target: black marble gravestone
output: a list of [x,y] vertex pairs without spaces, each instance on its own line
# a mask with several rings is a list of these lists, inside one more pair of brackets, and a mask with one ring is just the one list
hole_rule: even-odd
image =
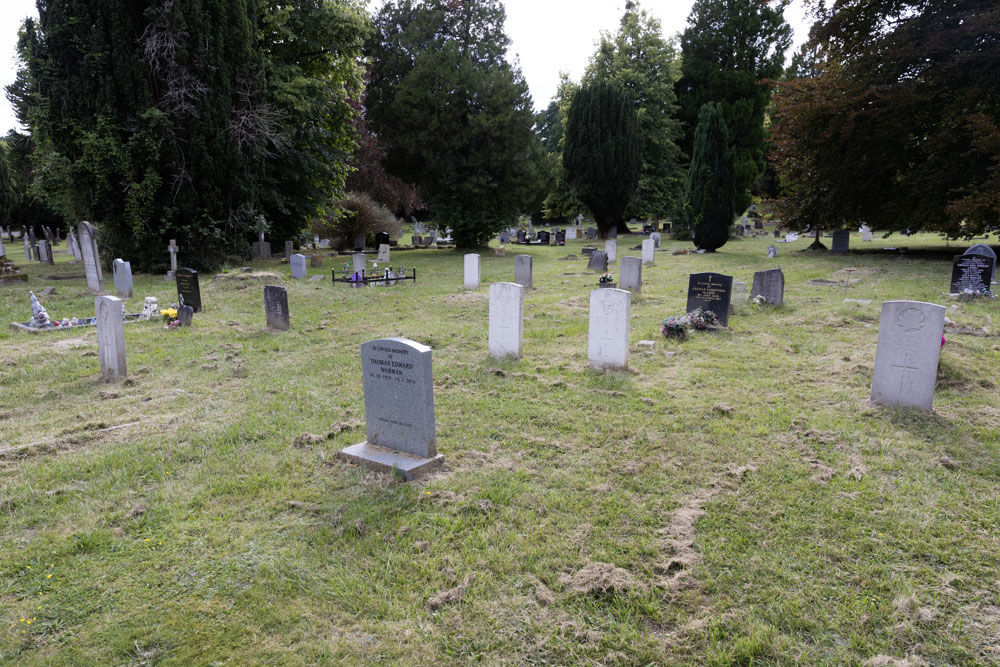
[[691,312],[698,308],[713,312],[721,325],[727,326],[733,279],[731,276],[715,273],[707,272],[690,275],[689,282],[686,311]]
[[832,233],[832,244],[831,253],[841,254],[849,252],[849,242],[850,232],[846,230],[837,230]]
[[976,292],[989,288],[993,272],[993,259],[985,255],[972,254],[956,255],[953,261],[953,271],[951,283],[951,293],[958,293],[963,292],[967,289]]
[[200,312],[202,308],[198,275],[198,272],[189,268],[182,268],[177,270],[176,275],[176,283],[178,292],[179,304],[190,306],[194,312]]

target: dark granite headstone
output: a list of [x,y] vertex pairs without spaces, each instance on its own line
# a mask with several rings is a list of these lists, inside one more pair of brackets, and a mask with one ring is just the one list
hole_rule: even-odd
[[757,219],[754,223],[754,229],[760,230],[764,229],[764,226],[762,221]]
[[176,280],[179,302],[180,304],[190,306],[194,312],[200,312],[202,308],[199,283],[198,272],[189,268],[179,268],[176,273]]
[[847,253],[849,250],[849,244],[850,232],[847,230],[837,230],[832,233],[832,247],[830,252],[837,254]]
[[618,235],[617,228],[613,228],[609,230],[607,237],[609,239],[617,239]]
[[994,282],[997,278],[996,268],[997,264],[997,256],[995,251],[987,245],[981,243],[972,246],[966,250],[964,254],[969,254],[984,255],[993,259],[993,278]]
[[357,235],[354,239],[353,249],[357,252],[364,252],[366,248],[366,239],[365,235]]
[[415,246],[420,246],[422,243],[422,239],[420,235],[412,235],[411,238],[411,245]]
[[565,245],[566,235],[566,230],[556,230],[555,235],[556,245]]
[[289,329],[290,325],[288,302],[286,288],[279,286],[264,286],[264,297],[266,320],[268,328],[285,331]]
[[375,246],[378,247],[383,244],[388,245],[390,244],[390,235],[386,232],[379,232],[375,234]]
[[516,233],[516,243],[521,244],[526,243],[526,233],[524,230],[518,229]]
[[775,268],[767,270],[755,272],[752,287],[750,293],[751,300],[758,296],[763,296],[767,304],[774,305],[783,305],[784,278],[783,271],[779,268]]
[[993,272],[993,259],[987,255],[969,254],[955,256],[953,262],[953,271],[951,283],[951,293],[960,293],[969,290],[976,292],[989,288]]
[[546,246],[550,244],[551,236],[550,232],[546,231],[539,231],[537,234],[537,239],[541,245],[545,245]]
[[733,277],[716,273],[707,272],[690,275],[689,282],[686,311],[691,312],[698,308],[713,312],[717,317],[720,324],[727,327]]
[[606,252],[594,250],[594,251],[590,253],[590,258],[588,264],[588,270],[593,270],[602,273],[607,272],[608,262],[608,256]]
[[597,229],[592,227],[585,228],[585,236],[587,240],[592,240],[597,238]]

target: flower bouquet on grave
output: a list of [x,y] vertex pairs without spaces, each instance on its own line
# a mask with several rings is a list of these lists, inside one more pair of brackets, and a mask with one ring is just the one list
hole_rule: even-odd
[[711,330],[721,328],[719,324],[718,319],[715,313],[701,308],[698,308],[686,315],[691,328],[702,331],[707,330]]
[[686,340],[689,323],[686,315],[684,316],[671,316],[666,318],[663,322],[661,331],[664,336],[669,339]]
[[604,287],[614,287],[614,276],[610,273],[605,273],[599,277],[599,286]]

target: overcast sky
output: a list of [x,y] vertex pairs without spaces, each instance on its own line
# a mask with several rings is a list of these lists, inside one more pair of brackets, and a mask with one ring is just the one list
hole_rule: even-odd
[[[525,78],[530,87],[536,109],[544,109],[556,91],[559,71],[567,71],[573,80],[579,80],[596,46],[602,30],[615,31],[624,10],[625,0],[506,0],[507,18],[507,32],[512,41],[511,56],[518,55]],[[0,0],[0,86],[5,86],[14,80],[16,68],[15,52],[18,29],[24,17],[30,15],[37,16],[34,0]],[[670,37],[684,28],[693,0],[641,0],[640,5],[661,20],[664,36]],[[807,35],[808,24],[804,19],[803,0],[793,0],[792,6],[786,11],[786,18],[793,27],[795,45],[802,43]],[[4,94],[0,103],[0,135],[17,123]],[[382,0],[370,1],[371,6],[381,6]]]

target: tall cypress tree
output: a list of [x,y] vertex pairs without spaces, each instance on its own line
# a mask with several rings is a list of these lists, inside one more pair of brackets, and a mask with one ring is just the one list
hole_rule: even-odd
[[697,248],[712,252],[727,242],[733,218],[733,186],[731,174],[729,140],[728,131],[719,104],[707,103],[701,108],[695,134],[693,154],[688,176],[687,193],[687,214],[689,227],[693,230],[693,239]]
[[638,186],[642,164],[642,136],[632,98],[618,86],[603,81],[581,86],[574,96],[567,119],[563,162],[569,182],[578,199],[590,209],[602,237],[606,237],[609,230],[622,222],[625,211],[635,195]]

